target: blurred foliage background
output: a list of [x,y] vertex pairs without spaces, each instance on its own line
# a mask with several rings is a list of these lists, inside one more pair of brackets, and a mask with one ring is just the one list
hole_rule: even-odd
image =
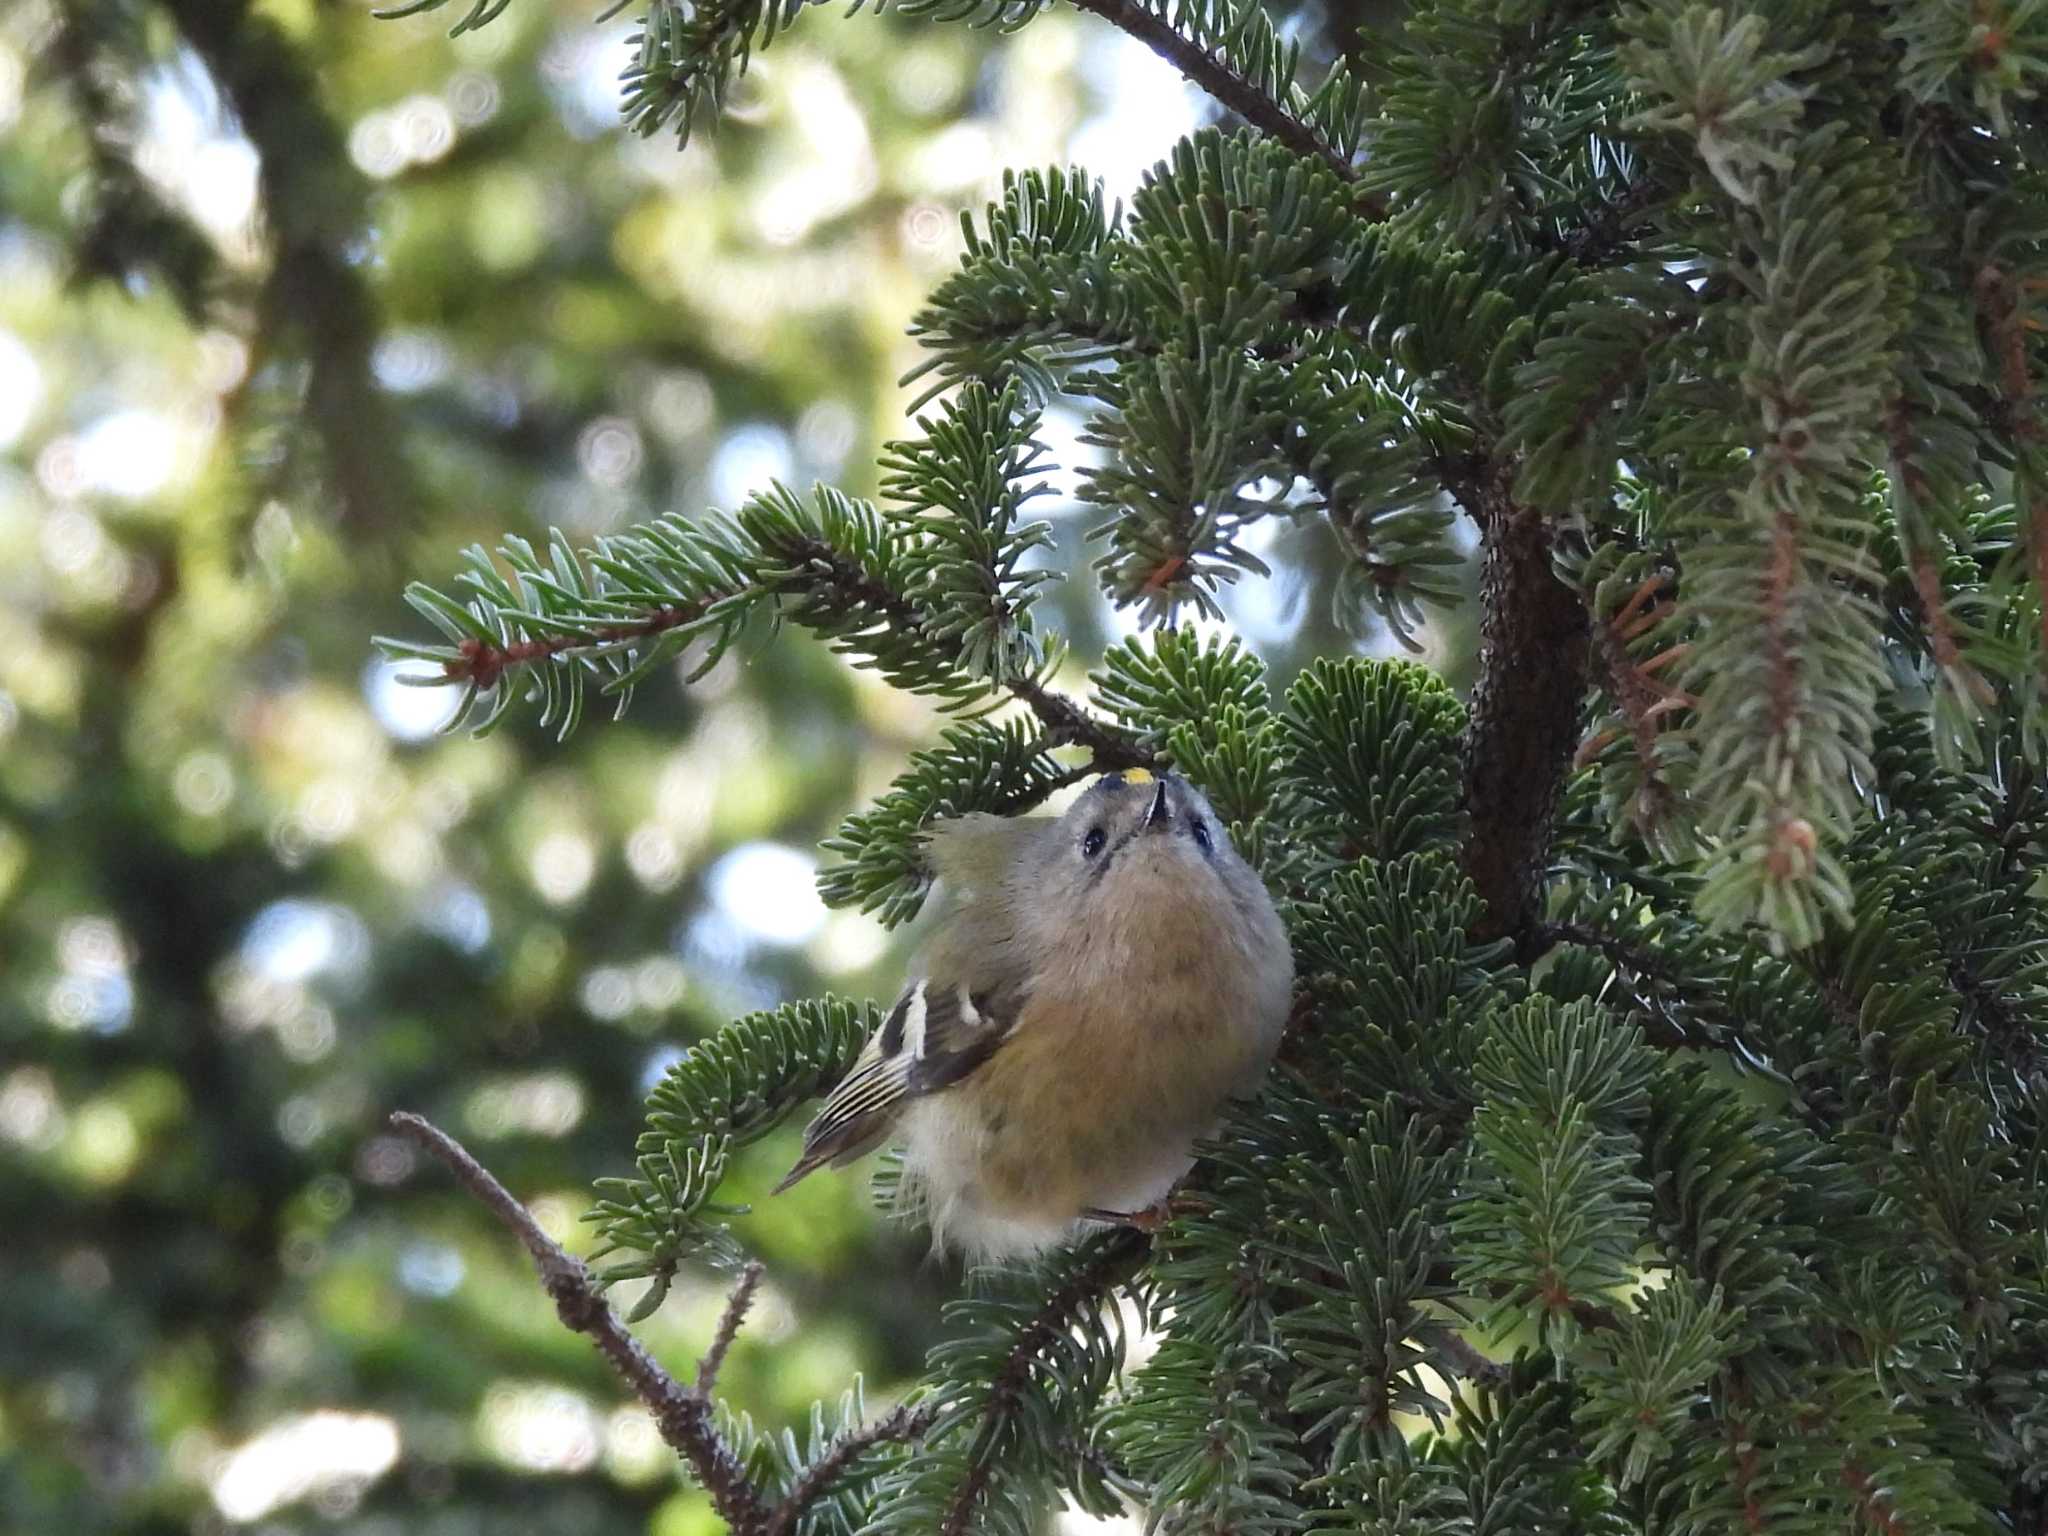
[[[518,725],[483,740],[437,734],[450,698],[373,659],[371,634],[416,630],[398,590],[507,528],[591,535],[673,507],[728,506],[771,477],[873,493],[878,448],[903,425],[904,325],[1005,167],[1080,162],[1122,194],[1206,109],[1191,89],[1129,40],[1061,14],[1010,40],[886,16],[803,25],[757,61],[730,121],[686,150],[619,130],[616,80],[633,29],[578,4],[519,0],[492,25],[450,41],[447,14],[389,22],[326,0],[20,0],[0,14],[0,1224],[0,1526],[32,1532],[693,1533],[716,1527],[646,1420],[553,1313],[503,1232],[378,1126],[390,1108],[416,1108],[458,1133],[572,1242],[593,1180],[628,1164],[643,1093],[677,1051],[738,1012],[817,991],[892,993],[913,939],[816,900],[816,843],[936,732],[932,715],[807,643],[755,644],[688,691],[663,683],[626,721],[556,741]],[[858,1176],[812,1180],[743,1223],[772,1278],[720,1384],[758,1422],[789,1422],[860,1373],[880,1401],[915,1373],[958,1276],[925,1262],[921,1238],[877,1225]],[[1263,523],[1274,572],[1225,604],[1283,676],[1314,652],[1391,643],[1332,620],[1327,531]],[[682,1360],[703,1347],[723,1292],[707,1275],[642,1325],[651,1347]],[[1123,629],[1085,581],[1064,591],[1079,666]],[[744,1158],[732,1197],[757,1198],[793,1155],[793,1132]],[[1065,562],[1084,563],[1086,527],[1057,478],[1043,503]],[[1473,636],[1461,626],[1424,636],[1432,659],[1461,678]],[[1080,461],[1080,414],[1054,408],[1047,436],[1064,466]],[[1297,19],[1312,50],[1350,40],[1316,11]]]

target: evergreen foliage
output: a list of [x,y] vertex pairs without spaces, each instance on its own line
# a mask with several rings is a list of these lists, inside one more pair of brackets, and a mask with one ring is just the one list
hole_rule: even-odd
[[[566,731],[591,680],[618,696],[685,648],[707,665],[752,623],[788,620],[964,719],[836,837],[826,896],[906,919],[924,895],[918,833],[941,814],[1025,810],[1089,771],[1164,760],[1203,785],[1281,897],[1301,971],[1296,1021],[1271,1082],[1221,1130],[1156,1240],[1103,1234],[959,1300],[918,1399],[935,1414],[926,1436],[816,1512],[815,1529],[1024,1532],[1060,1491],[1098,1509],[1125,1491],[1169,1531],[2040,1531],[2048,1517],[2048,1136],[2047,439],[2034,412],[2048,267],[2037,90],[2048,52],[2038,6],[1917,4],[1427,0],[1314,90],[1265,12],[1247,0],[1085,0],[1205,84],[1249,126],[1193,135],[1120,211],[1077,169],[1013,175],[918,322],[933,410],[885,457],[886,505],[771,488],[727,518],[667,518],[591,547],[473,551],[464,595],[410,591],[443,640],[392,649],[436,662],[486,726],[524,696]],[[598,1207],[616,1278],[663,1275],[732,1241],[707,1223],[729,1145],[789,1117],[848,1061],[872,1012],[795,1004],[695,1050],[655,1095],[639,1169]],[[1262,566],[1240,540],[1263,517],[1323,518],[1356,574],[1346,598],[1405,636],[1446,601],[1458,509],[1485,543],[1488,654],[1469,710],[1418,665],[1324,658],[1276,697],[1254,655],[1171,624]],[[1037,627],[1036,410],[1059,393],[1090,402],[1102,590],[1160,626],[1110,652],[1083,702],[1055,690],[1061,647]],[[697,127],[800,3],[654,4],[627,102],[636,126]],[[1590,667],[1598,698],[1577,768],[1518,735],[1513,692]],[[1111,1296],[1134,1286],[1159,1348],[1123,1375]],[[1499,879],[1474,840],[1519,817],[1543,864]],[[908,4],[934,20],[1024,25],[1036,4]]]

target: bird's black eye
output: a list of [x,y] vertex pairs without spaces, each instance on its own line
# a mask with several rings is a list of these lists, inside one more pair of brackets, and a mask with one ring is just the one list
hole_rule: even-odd
[[1213,851],[1212,835],[1208,824],[1204,819],[1197,817],[1191,821],[1190,832],[1197,845],[1205,855]]
[[1084,858],[1092,859],[1101,853],[1106,843],[1106,833],[1100,826],[1090,829],[1083,838],[1081,848]]

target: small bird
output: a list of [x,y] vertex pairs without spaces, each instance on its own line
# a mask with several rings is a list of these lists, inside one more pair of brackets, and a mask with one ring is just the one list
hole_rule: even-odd
[[914,978],[808,1128],[800,1157],[776,1193],[822,1166],[850,1163],[895,1134],[905,1147],[899,1211],[928,1218],[936,1250],[957,1247],[976,1259],[1021,1256],[1062,1241],[1081,1221],[1141,1222],[1192,1164],[1192,1142],[1217,1128],[1226,1099],[1255,1089],[1277,1046],[1289,1011],[1294,966],[1286,933],[1259,877],[1237,854],[1204,798],[1180,777],[1134,769],[1098,778],[1060,818],[972,815],[939,823],[930,834],[930,859],[949,897]]

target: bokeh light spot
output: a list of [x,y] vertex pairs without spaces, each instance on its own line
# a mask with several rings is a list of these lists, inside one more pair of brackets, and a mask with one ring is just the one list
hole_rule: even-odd
[[221,753],[210,751],[198,751],[186,755],[178,764],[172,776],[172,794],[182,810],[195,817],[210,818],[218,815],[227,807],[233,791],[232,767]]
[[486,1451],[500,1462],[534,1472],[568,1473],[582,1471],[596,1462],[602,1449],[602,1423],[594,1406],[581,1395],[552,1384],[499,1384],[487,1391],[479,1416],[479,1437]]
[[767,423],[753,423],[734,429],[713,454],[709,470],[713,501],[728,508],[741,502],[756,491],[765,490],[770,481],[786,481],[792,476],[794,462],[788,437],[781,429]]
[[566,905],[580,897],[589,886],[596,870],[596,849],[589,838],[574,832],[558,831],[545,836],[533,849],[529,863],[529,874],[535,888],[544,899],[555,905]]
[[409,678],[422,680],[438,677],[438,670],[429,662],[414,660],[375,660],[365,668],[362,688],[374,718],[391,737],[404,742],[422,741],[442,730],[453,718],[460,701],[459,688],[405,681]]
[[11,332],[0,329],[0,450],[11,448],[22,436],[41,403],[44,391],[41,369],[25,344]]
[[258,1520],[279,1508],[338,1484],[366,1484],[385,1474],[398,1459],[401,1444],[398,1426],[384,1415],[323,1410],[274,1424],[224,1458],[210,1488],[217,1509],[228,1519],[241,1524]]
[[802,945],[821,929],[828,914],[815,889],[816,865],[810,856],[781,844],[758,842],[737,847],[720,859],[710,872],[709,887],[713,903],[749,938],[783,947]]

